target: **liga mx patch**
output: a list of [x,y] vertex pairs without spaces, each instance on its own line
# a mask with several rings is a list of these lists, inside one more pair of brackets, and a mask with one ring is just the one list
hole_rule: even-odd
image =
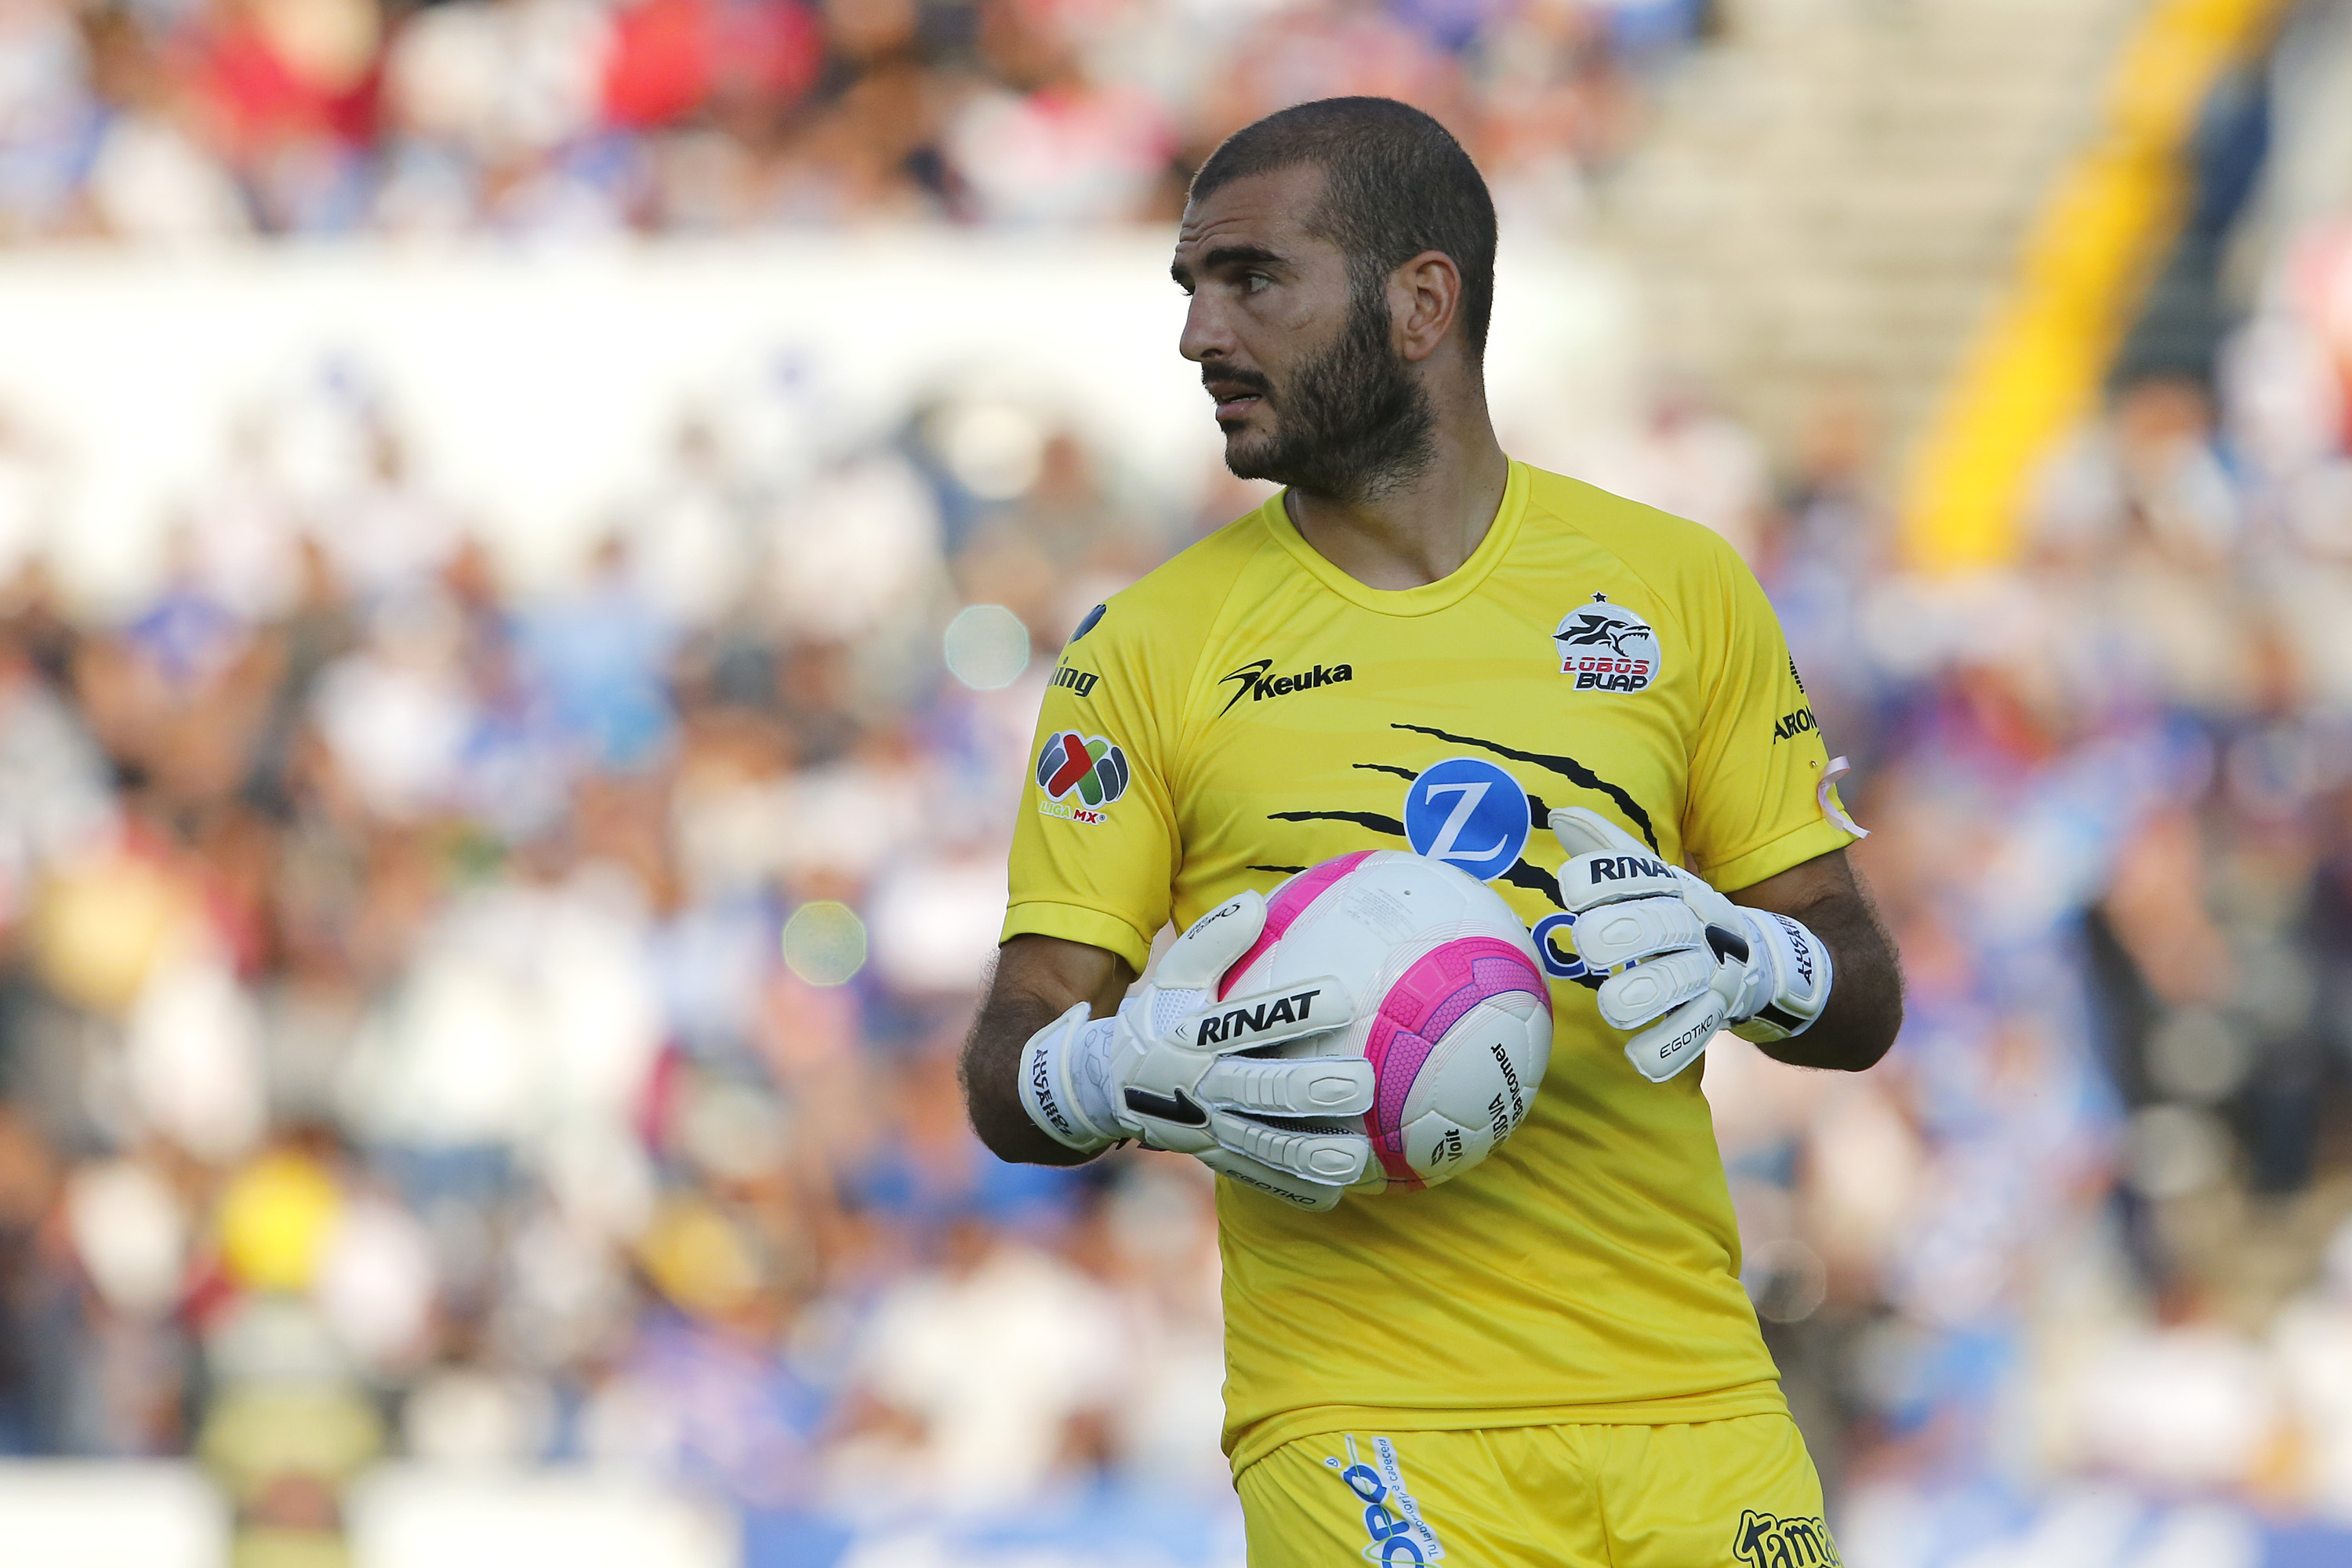
[[1663,675],[1663,649],[1654,628],[1634,611],[1608,602],[1606,594],[1595,593],[1591,603],[1569,612],[1552,636],[1560,658],[1560,673],[1572,677],[1575,690],[1634,693],[1645,690]]
[[1121,748],[1103,736],[1085,736],[1072,730],[1051,734],[1041,749],[1034,775],[1045,798],[1038,807],[1043,815],[1090,825],[1105,821],[1107,807],[1127,791],[1132,770]]

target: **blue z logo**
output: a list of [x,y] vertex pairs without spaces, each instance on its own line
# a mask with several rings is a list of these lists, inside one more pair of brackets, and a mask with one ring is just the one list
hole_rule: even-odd
[[1517,862],[1532,828],[1530,806],[1525,789],[1503,768],[1481,759],[1458,757],[1443,760],[1423,772],[1408,787],[1403,815],[1406,835],[1415,853],[1454,866],[1484,881],[1507,872]]

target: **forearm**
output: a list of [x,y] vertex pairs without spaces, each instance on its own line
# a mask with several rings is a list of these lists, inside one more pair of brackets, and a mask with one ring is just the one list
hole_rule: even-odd
[[1064,1166],[1083,1163],[1093,1156],[1066,1147],[1036,1127],[1021,1102],[1016,1080],[1024,1042],[1067,1010],[1033,994],[992,992],[980,1008],[963,1051],[960,1068],[968,1110],[975,1132],[989,1150],[1006,1162]]
[[1890,1048],[1900,1027],[1903,1011],[1901,972],[1895,947],[1868,897],[1856,883],[1848,889],[1782,911],[1805,924],[1830,952],[1833,964],[1831,995],[1820,1017],[1801,1034],[1758,1047],[1778,1060],[1804,1067],[1859,1072],[1877,1063]]
[[1135,973],[1124,961],[1101,949],[1040,936],[1016,936],[1004,944],[962,1053],[961,1070],[968,1112],[976,1133],[990,1151],[1007,1162],[1055,1165],[1074,1165],[1090,1158],[1050,1137],[1032,1121],[1022,1101],[1018,1081],[1024,1048],[1032,1037],[1080,1002],[1088,1003],[1097,1017],[1114,1012]]

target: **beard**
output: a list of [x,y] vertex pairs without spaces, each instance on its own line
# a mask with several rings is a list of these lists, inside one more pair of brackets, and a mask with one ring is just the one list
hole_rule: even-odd
[[1279,391],[1267,377],[1225,371],[1223,375],[1250,383],[1277,416],[1274,432],[1254,440],[1228,440],[1224,461],[1236,478],[1262,479],[1347,503],[1360,502],[1409,481],[1427,468],[1434,454],[1434,417],[1425,391],[1392,342],[1384,289],[1376,287],[1352,289],[1347,321],[1335,343],[1300,365]]

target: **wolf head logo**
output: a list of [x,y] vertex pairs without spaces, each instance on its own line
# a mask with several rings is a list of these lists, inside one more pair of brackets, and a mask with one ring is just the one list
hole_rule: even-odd
[[1575,616],[1573,625],[1555,635],[1555,639],[1567,647],[1606,646],[1615,654],[1622,658],[1628,653],[1623,642],[1627,637],[1647,639],[1652,636],[1648,627],[1638,623],[1628,624],[1615,620],[1594,611],[1582,611]]

